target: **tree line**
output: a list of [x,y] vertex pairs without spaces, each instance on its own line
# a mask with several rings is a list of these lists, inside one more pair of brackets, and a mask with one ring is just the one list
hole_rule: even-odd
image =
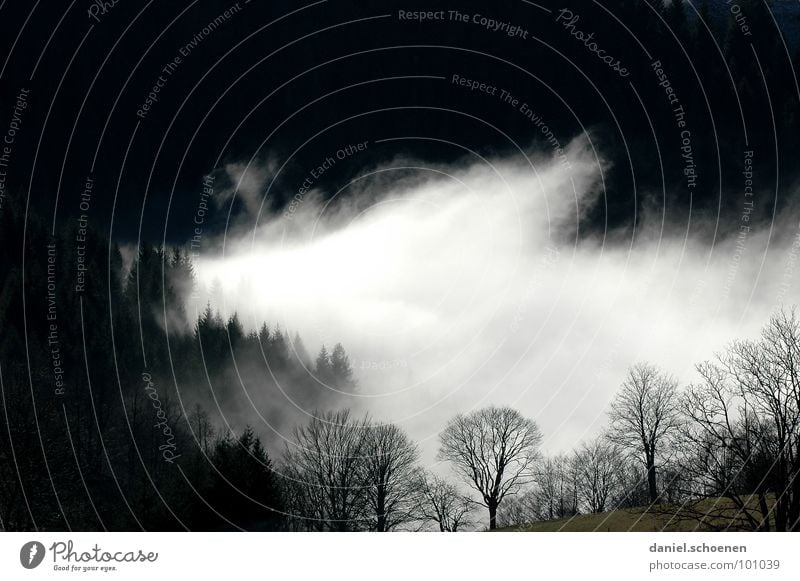
[[647,362],[633,365],[610,404],[606,430],[569,453],[546,457],[539,452],[542,434],[536,423],[512,408],[491,406],[454,416],[440,433],[438,459],[446,462],[467,492],[418,466],[417,447],[398,426],[372,423],[366,418],[355,418],[347,411],[323,413],[298,429],[283,458],[292,526],[304,530],[387,530],[423,528],[433,521],[443,531],[454,531],[481,523],[476,510],[482,508],[488,516],[489,529],[638,506],[710,529],[800,531],[800,320],[794,310],[782,310],[773,315],[756,340],[736,340],[714,359],[696,365],[699,380],[681,389],[675,377]]
[[536,485],[522,492],[506,505],[502,518],[505,525],[572,516],[581,513],[596,513],[619,508],[649,506],[652,512],[694,522],[708,528],[766,531],[800,531],[800,375],[800,321],[794,309],[777,311],[754,340],[735,340],[713,359],[696,365],[698,380],[681,389],[673,376],[649,363],[633,365],[610,406],[609,425],[601,435],[569,453],[544,459],[534,470]]
[[[440,431],[438,457],[445,469],[435,473],[420,466],[418,447],[401,427],[342,410],[340,396],[358,389],[347,353],[341,345],[322,349],[312,361],[298,336],[276,326],[247,332],[235,313],[226,319],[208,306],[194,318],[185,312],[184,291],[193,284],[192,264],[184,252],[143,244],[127,269],[120,249],[94,232],[87,238],[84,260],[89,269],[80,293],[73,283],[75,233],[69,229],[52,236],[43,220],[30,216],[23,236],[21,214],[12,204],[0,216],[0,307],[0,527],[5,530],[418,530],[458,531],[478,526],[488,518],[489,528],[644,505],[716,526],[733,506],[735,516],[719,526],[758,530],[797,530],[800,513],[800,377],[800,323],[794,310],[776,312],[757,339],[734,341],[715,359],[697,365],[698,380],[682,389],[671,375],[647,362],[632,366],[610,405],[608,426],[602,434],[566,454],[546,456],[540,450],[543,435],[535,421],[508,407],[490,407],[456,415]],[[257,410],[259,432],[248,426],[249,410]]]

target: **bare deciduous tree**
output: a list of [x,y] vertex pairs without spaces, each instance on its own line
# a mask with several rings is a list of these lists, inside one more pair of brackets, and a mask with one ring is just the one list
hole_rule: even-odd
[[664,451],[663,449],[677,432],[681,423],[681,419],[676,380],[653,365],[642,363],[630,368],[618,394],[612,402],[609,414],[610,422],[609,439],[628,450],[634,450],[636,455],[644,464],[647,475],[649,499],[652,504],[658,500],[658,493],[656,473],[656,463]]
[[363,462],[366,445],[367,419],[352,419],[349,410],[317,414],[306,426],[295,429],[295,442],[287,448],[284,465],[291,511],[302,520],[306,528],[324,530],[345,531],[363,528],[367,510],[364,491],[367,484]]
[[380,532],[390,531],[403,524],[415,520],[417,516],[414,512],[419,485],[419,479],[415,466],[418,456],[417,448],[400,428],[392,424],[370,426],[367,430],[364,451],[365,491],[370,511],[370,529]]
[[469,516],[472,510],[472,504],[470,500],[458,491],[454,485],[435,475],[423,474],[421,480],[420,516],[424,519],[437,523],[441,532],[456,532],[461,529],[472,524]]
[[496,407],[492,406],[466,414],[460,414],[450,420],[440,436],[439,457],[452,462],[459,473],[481,496],[481,502],[489,511],[490,529],[496,529],[497,508],[506,495],[515,493],[523,485],[531,482],[538,446],[542,438],[540,430],[533,421],[525,418],[517,411],[508,407]]
[[643,506],[649,504],[649,494],[647,482],[647,472],[640,461],[635,458],[626,457],[620,469],[619,475],[621,488],[619,497],[615,501],[616,508],[633,508]]
[[579,487],[578,478],[579,474],[576,454],[565,455],[561,454],[543,459],[535,466],[532,486],[507,499],[498,511],[498,526],[516,526],[537,521],[553,520],[572,516],[578,513],[579,505]]
[[697,367],[703,381],[688,388],[683,407],[692,422],[686,432],[694,452],[684,465],[705,495],[724,496],[731,500],[748,527],[757,530],[800,530],[800,323],[795,312],[780,311],[763,329],[759,341],[735,341],[713,362],[706,362]]
[[612,444],[602,437],[583,445],[575,453],[575,464],[577,472],[577,483],[578,495],[586,511],[590,513],[599,513],[605,511],[609,502],[619,495],[623,465],[620,451]]
[[535,501],[537,520],[550,520],[574,515],[578,511],[577,488],[576,484],[577,476],[577,467],[573,458],[562,455],[546,458],[536,469],[534,477],[537,486],[532,494]]

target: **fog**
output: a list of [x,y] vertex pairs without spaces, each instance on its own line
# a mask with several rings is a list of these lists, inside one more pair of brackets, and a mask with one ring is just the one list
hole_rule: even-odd
[[[686,224],[664,228],[659,210],[640,216],[635,229],[585,236],[585,211],[603,201],[604,162],[588,141],[579,138],[558,157],[532,153],[497,159],[468,158],[450,167],[403,159],[366,171],[326,203],[316,190],[298,196],[283,214],[268,214],[257,195],[268,192],[275,167],[227,166],[228,176],[242,190],[248,214],[217,239],[205,240],[196,268],[201,293],[188,301],[190,315],[202,309],[209,300],[225,315],[237,311],[245,327],[257,328],[263,320],[300,333],[312,357],[321,345],[345,344],[360,387],[342,404],[403,426],[422,447],[424,464],[434,462],[437,433],[454,413],[490,404],[510,404],[540,423],[547,452],[566,451],[603,428],[607,406],[630,364],[644,359],[665,367],[684,384],[694,379],[693,366],[736,338],[753,336],[777,306],[797,300],[800,235],[797,220],[767,224],[748,232],[738,228],[751,222],[722,223],[718,237],[708,236],[716,224],[692,226],[703,236],[687,236]],[[219,196],[226,203],[239,193],[236,188]]]

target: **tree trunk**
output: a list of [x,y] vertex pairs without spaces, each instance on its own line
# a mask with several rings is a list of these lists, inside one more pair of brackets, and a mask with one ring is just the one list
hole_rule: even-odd
[[789,517],[787,530],[791,532],[800,531],[800,476],[795,476],[792,483],[789,488],[789,494],[790,502]]
[[[788,493],[788,486],[791,481],[787,472],[787,465],[783,452],[780,451],[777,464],[778,482],[787,484],[788,485],[779,487],[784,489],[778,492],[773,510],[774,514],[775,530],[779,532],[783,532],[787,530],[788,518],[788,501],[791,497]],[[785,451],[785,445],[780,448]]]
[[[766,532],[770,532],[770,512],[766,500],[765,493],[758,492],[758,498],[759,508],[761,512],[762,520],[759,529]],[[778,525],[776,524],[776,530],[781,530],[777,528]]]
[[775,530],[779,532],[783,532],[787,530],[787,526],[788,514],[786,498],[784,494],[778,496],[773,509],[775,521]]
[[488,503],[489,514],[490,518],[489,530],[496,530],[497,526],[496,524],[497,512],[497,502],[493,500]]
[[657,501],[658,497],[657,487],[656,482],[656,471],[654,462],[654,458],[648,456],[647,461],[647,473],[648,485],[649,499],[651,504],[653,504]]
[[386,532],[386,507],[385,509],[386,501],[386,494],[384,486],[380,485],[379,484],[377,494],[377,507],[376,516],[377,524],[376,528],[377,532]]

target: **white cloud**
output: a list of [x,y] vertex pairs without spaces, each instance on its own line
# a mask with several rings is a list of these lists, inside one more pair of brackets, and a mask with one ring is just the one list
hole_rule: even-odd
[[[310,351],[341,341],[350,353],[361,388],[351,405],[404,425],[423,446],[426,461],[432,462],[436,436],[449,416],[488,403],[512,404],[541,424],[549,451],[566,450],[604,425],[604,410],[629,365],[643,359],[662,365],[685,381],[692,379],[692,366],[735,337],[754,334],[776,306],[775,298],[797,296],[788,241],[768,244],[768,232],[748,234],[739,261],[736,237],[713,245],[678,234],[640,236],[639,242],[565,241],[559,235],[572,227],[600,190],[600,165],[583,140],[569,146],[566,159],[503,160],[451,168],[431,167],[413,173],[382,168],[379,180],[368,181],[356,198],[323,204],[316,193],[309,193],[290,216],[260,216],[257,231],[232,231],[217,242],[225,250],[216,256],[204,255],[196,266],[201,283],[208,288],[218,279],[224,290],[224,312],[238,311],[245,325],[254,326],[265,320],[299,331]],[[250,189],[248,207],[255,207],[256,193]],[[788,280],[790,291],[778,287]]]

